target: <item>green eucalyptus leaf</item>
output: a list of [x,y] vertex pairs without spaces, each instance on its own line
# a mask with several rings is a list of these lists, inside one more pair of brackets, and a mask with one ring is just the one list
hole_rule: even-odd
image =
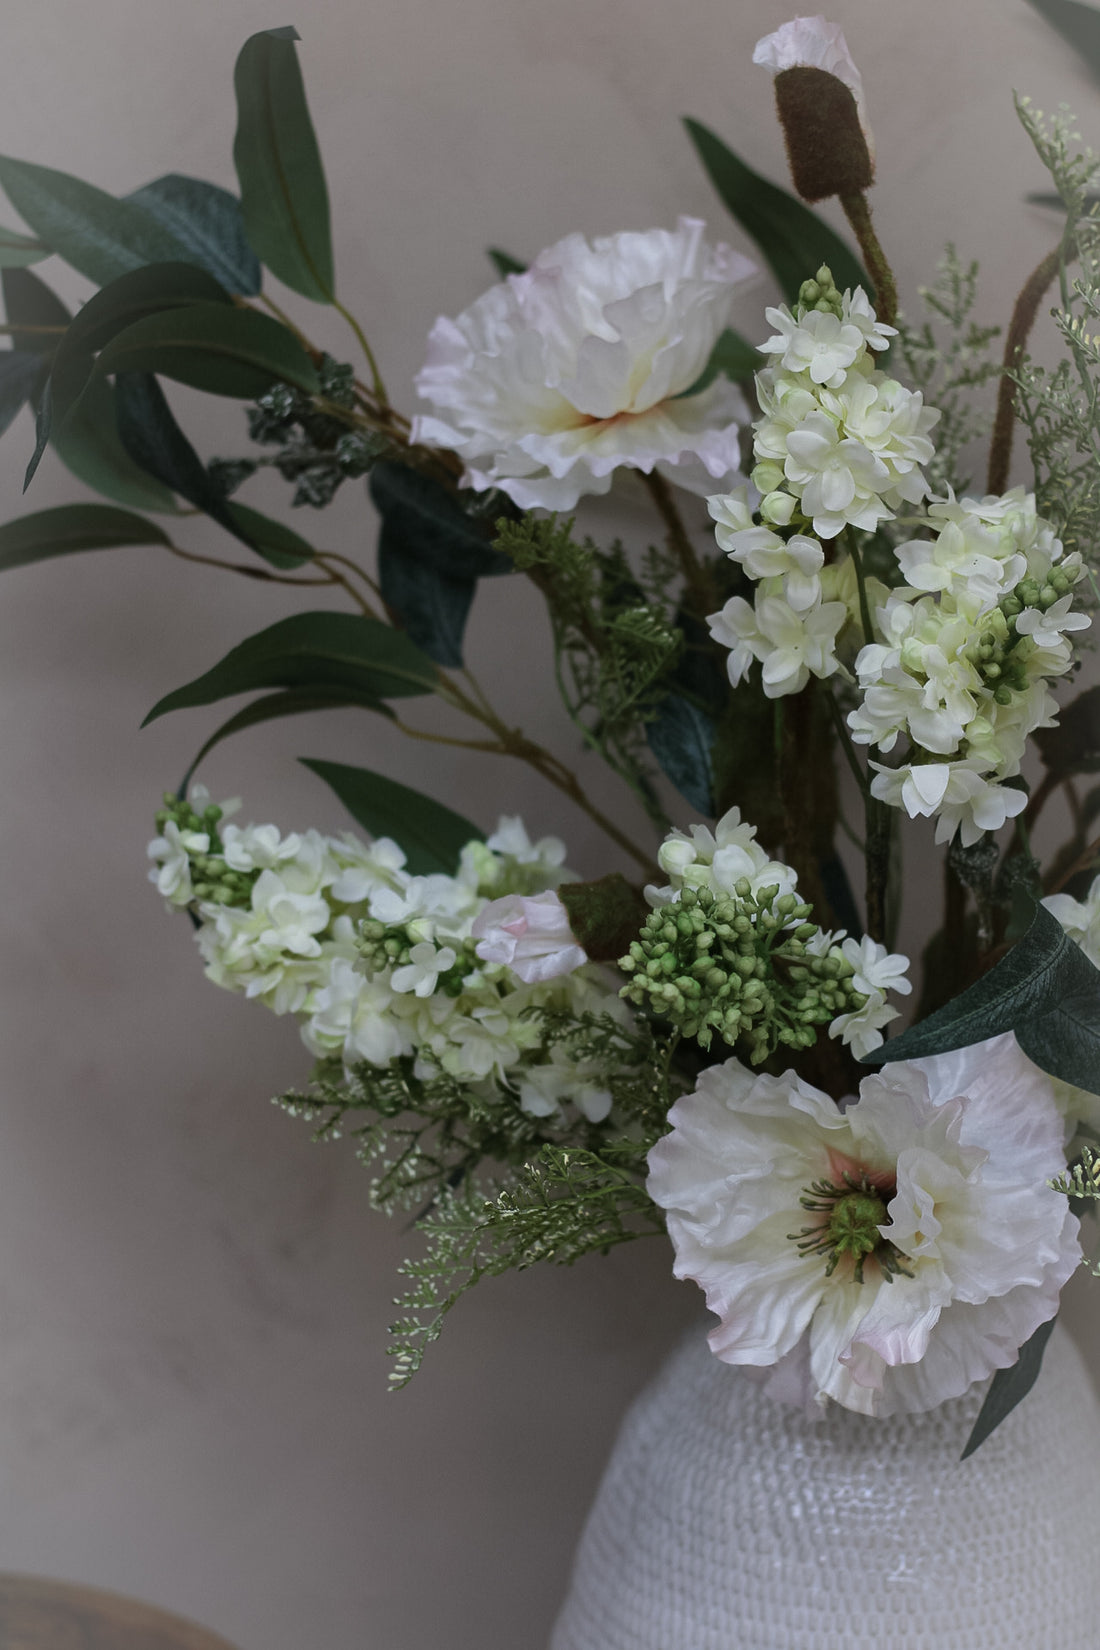
[[123,275],[100,290],[81,308],[59,343],[53,364],[55,420],[60,423],[79,398],[92,375],[95,355],[122,332],[140,320],[192,304],[219,304],[231,308],[231,297],[215,278],[189,263],[150,264]]
[[1016,1363],[995,1373],[960,1460],[964,1461],[971,1456],[1031,1390],[1039,1374],[1045,1349],[1056,1320],[1051,1318],[1037,1329],[1020,1350]]
[[286,524],[267,517],[249,506],[229,501],[226,507],[230,515],[246,535],[251,546],[272,565],[281,569],[293,569],[303,565],[312,559],[314,551],[307,541]]
[[40,355],[52,357],[72,319],[69,310],[43,281],[28,270],[7,268],[0,275],[0,286],[2,290],[7,321],[15,329],[12,335],[12,347]]
[[313,395],[321,388],[315,367],[294,335],[278,321],[257,312],[206,301],[150,315],[119,332],[99,355],[97,369],[100,373],[153,372],[211,393],[252,401],[278,380]]
[[189,767],[181,783],[180,794],[186,794],[195,771],[212,749],[230,736],[265,722],[328,709],[356,706],[374,711],[392,718],[394,714],[388,705],[369,694],[357,694],[350,688],[294,688],[273,693],[251,702],[220,726],[204,743]]
[[167,545],[171,542],[158,525],[126,511],[93,502],[55,507],[21,517],[0,526],[0,570],[78,552],[133,545]]
[[[117,433],[122,450],[138,468],[206,514],[251,548],[249,535],[232,513],[222,490],[214,481],[175,419],[158,382],[151,374],[119,373],[114,386]],[[87,404],[89,391],[81,399],[81,409]]]
[[246,233],[252,249],[278,279],[300,295],[326,304],[334,301],[335,285],[328,193],[321,158],[308,107],[292,31],[276,30],[259,32],[246,41],[236,61],[234,78],[238,116],[234,153]]
[[1095,1091],[1100,1063],[1100,973],[1062,928],[1041,903],[1024,935],[992,969],[959,996],[865,1058],[871,1064],[918,1058],[970,1046],[1009,1031],[1014,1032],[1021,1049],[1040,1069],[1077,1087]]
[[[210,183],[174,172],[161,177],[124,197],[147,211],[186,248],[191,263],[207,271],[228,291],[250,297],[259,293],[263,276],[259,261],[248,242],[240,202],[230,191]],[[0,259],[3,255],[2,238],[0,234]]]
[[235,694],[270,688],[353,688],[358,696],[383,699],[426,694],[435,691],[436,673],[430,661],[403,633],[367,616],[335,611],[297,613],[244,640],[206,673],[161,699],[144,720],[146,724],[174,710],[212,703]]
[[710,714],[679,693],[671,692],[660,701],[656,713],[645,725],[646,738],[651,752],[666,776],[696,812],[713,818],[715,811],[712,753],[716,734],[716,724]]
[[495,247],[488,247],[487,254],[498,275],[503,279],[512,274],[520,274],[525,272],[528,266],[503,249]]
[[64,172],[7,157],[0,157],[0,186],[39,240],[99,287],[144,264],[186,260],[187,249],[174,234],[139,204],[117,198]]
[[39,394],[46,369],[39,354],[19,349],[0,351],[0,436],[8,429],[23,406]]
[[823,262],[829,266],[839,289],[862,286],[874,300],[872,283],[847,245],[818,215],[791,194],[753,171],[704,125],[688,117],[683,121],[708,176],[729,212],[755,242],[774,273],[788,304],[796,302],[800,286]]
[[703,373],[697,381],[677,399],[697,394],[708,388],[718,375],[722,374],[735,383],[749,382],[764,363],[758,350],[734,330],[726,328],[718,338]]
[[50,255],[50,248],[32,237],[28,237],[0,226],[0,268],[20,268],[42,261]]
[[463,847],[471,841],[483,839],[483,833],[470,822],[443,805],[410,788],[371,771],[342,764],[303,758],[302,763],[328,784],[355,819],[373,837],[391,837],[406,853],[407,868],[413,875],[454,874]]
[[1059,721],[1055,727],[1038,729],[1034,737],[1044,764],[1055,779],[1068,778],[1076,774],[1100,772],[1100,686],[1086,690],[1059,711]]
[[1080,3],[1076,0],[1030,0],[1031,5],[1076,49],[1095,78],[1100,79],[1100,12],[1093,6]]
[[464,630],[479,578],[514,572],[513,560],[491,547],[489,523],[469,516],[453,492],[423,473],[396,463],[379,463],[371,471],[369,490],[381,517],[378,557],[379,584],[386,606],[396,613],[410,636],[435,662],[449,668],[461,668]]
[[51,381],[47,378],[37,401],[35,431],[35,446],[24,476],[23,491],[27,491],[49,443],[52,420],[52,402]]
[[51,434],[51,443],[59,458],[76,477],[103,496],[130,508],[175,515],[179,508],[172,490],[138,465],[124,448],[118,433],[118,390],[109,380],[92,377],[59,428],[55,426]]

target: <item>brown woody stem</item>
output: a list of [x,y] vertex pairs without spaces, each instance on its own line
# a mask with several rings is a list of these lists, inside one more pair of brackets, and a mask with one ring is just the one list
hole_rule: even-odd
[[1064,249],[1060,246],[1047,254],[1028,279],[1017,298],[1006,337],[1003,358],[1003,374],[999,385],[996,414],[991,440],[986,491],[996,494],[1004,493],[1008,487],[1015,421],[1015,384],[1009,375],[1016,366],[1036,319],[1040,302],[1058,273]]

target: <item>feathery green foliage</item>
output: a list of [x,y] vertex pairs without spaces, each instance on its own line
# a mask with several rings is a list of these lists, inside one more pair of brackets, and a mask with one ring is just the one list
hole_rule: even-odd
[[993,420],[992,408],[975,394],[1000,376],[1000,363],[990,355],[991,343],[1001,334],[1001,327],[979,325],[972,317],[977,300],[978,262],[962,263],[953,244],[948,243],[938,264],[934,282],[918,292],[929,317],[917,326],[899,317],[898,348],[912,387],[923,391],[926,401],[940,409],[941,417],[935,430],[936,452],[925,470],[934,491],[941,491],[946,484],[965,492],[970,479],[962,469],[967,445],[989,433]]
[[653,791],[652,770],[646,758],[645,723],[654,715],[685,645],[683,634],[673,620],[669,597],[676,580],[676,562],[651,548],[639,573],[630,567],[618,541],[605,550],[589,539],[575,540],[572,520],[538,519],[529,514],[518,522],[500,521],[494,547],[507,553],[532,579],[545,597],[552,627],[558,688],[565,708],[586,742],[633,790],[660,831],[670,824]]

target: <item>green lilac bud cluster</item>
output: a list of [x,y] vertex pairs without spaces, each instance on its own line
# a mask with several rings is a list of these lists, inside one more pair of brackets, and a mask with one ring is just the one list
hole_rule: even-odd
[[[366,918],[358,924],[358,949],[370,975],[408,965],[412,961],[411,953],[414,946],[432,938],[427,926],[414,921],[407,925],[387,925],[376,919]],[[447,939],[446,945],[457,954],[451,969],[438,975],[436,990],[451,998],[457,998],[463,991],[465,981],[472,971],[480,966],[473,940]]]
[[824,313],[832,313],[840,318],[842,314],[842,294],[836,286],[830,268],[823,264],[818,270],[814,278],[804,281],[799,290],[797,305],[797,315],[800,319],[806,312],[814,310]]
[[164,795],[164,807],[155,814],[156,829],[162,834],[168,821],[175,823],[181,833],[205,833],[210,844],[207,853],[189,853],[192,893],[195,901],[207,901],[229,906],[249,906],[252,889],[258,875],[256,871],[238,871],[228,866],[223,856],[223,846],[217,829],[224,812],[218,805],[211,803],[200,813],[185,799],[167,791]]
[[780,895],[778,885],[765,886],[755,896],[747,879],[739,879],[732,896],[721,897],[708,890],[684,889],[676,901],[653,911],[619,967],[631,977],[621,995],[668,1020],[708,1050],[715,1032],[731,1047],[739,1044],[753,1064],[760,1064],[780,1045],[795,1050],[813,1046],[821,1028],[839,1015],[861,1009],[867,1001],[851,984],[854,969],[837,947],[820,956],[806,948],[822,931],[809,919],[813,909],[792,894]]
[[1022,612],[1030,608],[1046,612],[1073,589],[1073,581],[1061,569],[1054,569],[1041,581],[1030,577],[1020,581],[1009,595],[1002,597],[996,609],[986,616],[983,629],[970,650],[970,655],[986,686],[990,688],[997,704],[1008,705],[1015,694],[1026,691],[1030,683],[1026,664],[1035,649],[1029,638],[1018,635],[1015,622]]

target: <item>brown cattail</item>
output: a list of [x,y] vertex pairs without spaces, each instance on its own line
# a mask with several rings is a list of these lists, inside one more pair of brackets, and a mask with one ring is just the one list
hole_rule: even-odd
[[814,202],[834,195],[849,196],[860,194],[874,183],[874,166],[853,93],[843,81],[822,68],[802,65],[781,70],[775,77],[776,107],[784,134],[794,189],[805,201]]

